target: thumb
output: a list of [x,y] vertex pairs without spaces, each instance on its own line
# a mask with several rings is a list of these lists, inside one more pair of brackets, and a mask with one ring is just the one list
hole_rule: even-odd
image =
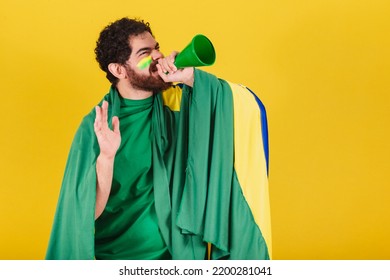
[[116,134],[120,134],[119,123],[119,118],[116,116],[115,115],[112,119],[113,130]]

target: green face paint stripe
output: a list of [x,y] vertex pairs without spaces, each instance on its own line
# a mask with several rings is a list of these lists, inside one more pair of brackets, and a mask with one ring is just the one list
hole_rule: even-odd
[[141,69],[142,70],[149,66],[152,62],[152,60],[151,56],[148,56],[140,60],[138,64],[137,63],[137,68]]

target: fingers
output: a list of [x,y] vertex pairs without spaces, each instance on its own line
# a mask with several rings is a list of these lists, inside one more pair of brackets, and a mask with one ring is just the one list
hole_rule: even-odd
[[119,118],[116,116],[115,115],[112,119],[113,130],[115,132],[113,133],[120,134],[119,123]]
[[168,82],[169,81],[168,76],[169,72],[168,72],[162,69],[164,68],[160,67],[162,66],[158,64],[156,65],[158,72],[159,76],[163,79],[164,82]]
[[173,63],[166,58],[165,58],[157,60],[159,61],[157,65],[161,67],[163,73],[166,74],[172,74],[177,70]]
[[174,63],[176,57],[179,53],[180,52],[174,51],[167,57],[170,57]]
[[108,117],[108,103],[107,101],[103,101],[102,106],[96,106],[95,109],[96,115],[94,124],[94,128],[95,132],[101,131],[102,129],[107,128],[108,128],[107,115]]
[[96,115],[95,119],[94,126],[95,133],[101,130],[101,117],[102,119],[101,113],[102,115],[101,110],[102,109],[98,106],[96,106],[95,109]]
[[163,73],[166,74],[172,74],[176,72],[177,71],[177,67],[174,64],[175,58],[177,54],[177,52],[172,52],[170,55],[164,58],[162,58],[158,59],[158,61],[157,68],[159,64]]
[[103,124],[107,124],[108,107],[108,103],[107,101],[103,101],[102,108],[102,120]]

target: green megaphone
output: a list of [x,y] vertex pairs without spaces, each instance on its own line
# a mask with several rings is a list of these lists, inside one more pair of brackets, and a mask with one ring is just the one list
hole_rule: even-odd
[[176,56],[174,63],[177,68],[194,67],[201,66],[210,66],[215,62],[216,56],[215,50],[210,40],[205,36],[201,34],[197,34],[199,35],[194,36],[190,43]]

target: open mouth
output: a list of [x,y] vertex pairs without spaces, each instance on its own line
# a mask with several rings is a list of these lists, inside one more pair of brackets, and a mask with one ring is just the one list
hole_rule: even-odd
[[158,71],[157,66],[156,66],[158,62],[157,61],[153,61],[150,65],[149,70],[150,73],[153,73]]

